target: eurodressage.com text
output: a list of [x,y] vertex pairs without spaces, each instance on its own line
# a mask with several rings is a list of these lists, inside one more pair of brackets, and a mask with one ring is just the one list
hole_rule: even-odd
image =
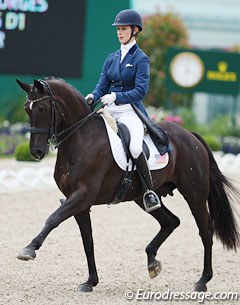
[[125,293],[125,298],[130,301],[134,300],[139,301],[160,301],[164,300],[165,301],[187,301],[185,300],[194,301],[192,300],[199,302],[197,303],[203,304],[205,300],[206,301],[216,300],[216,301],[220,300],[225,301],[235,301],[240,300],[240,294],[237,292],[201,292],[175,292],[168,290],[164,292],[162,292],[156,291],[158,292],[150,291],[144,291],[143,289],[139,289],[135,292],[131,290],[127,290]]

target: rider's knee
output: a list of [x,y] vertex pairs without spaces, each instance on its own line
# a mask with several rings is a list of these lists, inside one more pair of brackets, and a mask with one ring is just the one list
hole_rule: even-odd
[[134,159],[137,159],[142,152],[142,147],[139,147],[139,148],[134,145],[134,146],[130,144],[130,147],[129,147],[131,154]]

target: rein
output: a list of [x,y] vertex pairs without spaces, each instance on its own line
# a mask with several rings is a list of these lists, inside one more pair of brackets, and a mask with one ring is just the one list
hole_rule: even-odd
[[[49,135],[48,140],[49,145],[57,144],[53,147],[56,149],[57,148],[64,142],[82,125],[100,109],[104,106],[100,100],[96,103],[93,111],[85,117],[66,128],[58,133],[56,131],[57,128],[56,123],[56,109],[58,110],[63,118],[64,120],[64,114],[62,113],[53,96],[52,91],[48,83],[42,80],[39,80],[47,91],[48,95],[47,95],[35,100],[29,100],[27,97],[27,102],[31,103],[30,104],[30,109],[32,109],[32,105],[36,102],[43,100],[47,98],[50,98],[51,104],[51,124],[50,128],[46,128],[30,127],[30,133],[33,134],[47,134]],[[58,138],[62,136],[69,132],[62,140],[58,142]]]
[[54,148],[57,148],[66,140],[82,125],[91,117],[101,108],[102,108],[102,104],[101,107],[98,108],[93,111],[85,117],[78,121],[72,125],[71,125],[67,128],[55,135],[57,141],[57,138],[61,136],[67,132],[68,132],[72,129],[73,129],[69,134],[55,145]]

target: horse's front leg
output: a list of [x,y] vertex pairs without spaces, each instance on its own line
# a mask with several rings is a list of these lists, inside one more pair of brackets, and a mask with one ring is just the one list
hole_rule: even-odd
[[89,193],[91,192],[86,192],[86,188],[82,186],[82,188],[75,192],[52,214],[48,218],[42,231],[32,240],[30,244],[20,251],[17,258],[24,260],[31,260],[35,258],[36,254],[35,250],[38,250],[42,245],[45,239],[51,231],[55,228],[61,223],[70,217],[79,213],[83,211],[88,211],[90,207],[89,202],[93,202],[93,198],[87,198],[91,196]]
[[87,211],[78,214],[74,216],[79,226],[82,238],[88,265],[89,276],[87,281],[79,285],[79,286],[78,290],[81,291],[86,292],[90,292],[93,290],[93,286],[96,286],[98,283],[98,277],[95,262],[94,253],[94,249],[92,233],[91,220],[89,211]]

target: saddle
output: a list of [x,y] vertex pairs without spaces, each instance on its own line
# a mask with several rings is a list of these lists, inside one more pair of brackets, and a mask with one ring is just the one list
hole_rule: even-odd
[[[138,109],[134,103],[130,104],[134,110],[143,123],[145,125],[152,140],[160,154],[160,155],[164,155],[166,153],[170,151],[169,144],[169,140],[166,131],[163,130],[160,126],[156,124],[147,116]],[[92,111],[96,112],[100,109],[103,108],[103,104],[99,101],[95,101],[91,106]],[[121,134],[124,142],[124,140],[127,136],[127,131],[125,131],[128,128],[123,127],[124,131]]]
[[[130,133],[127,127],[127,126],[122,123],[117,122],[118,131],[118,135],[121,139],[125,153],[126,153],[127,161],[127,165],[120,184],[119,185],[115,195],[111,203],[109,204],[116,204],[122,201],[125,197],[132,184],[132,178],[133,170],[135,165],[135,161],[131,154],[129,147],[130,143]],[[157,139],[157,131],[156,131],[153,126],[151,129],[153,134],[155,138],[155,142],[153,141],[156,147],[161,155],[167,152],[168,150],[168,138],[165,134],[161,133],[164,131],[160,128],[158,131],[159,134],[159,130],[161,131],[160,135],[162,136],[162,139]],[[150,153],[149,149],[144,140],[143,143],[143,151],[147,159],[149,159]],[[130,170],[129,168],[129,160],[133,161],[132,162],[132,166]],[[164,138],[164,143],[163,141]]]
[[[127,159],[127,164],[121,181],[116,192],[115,196],[110,204],[116,204],[124,200],[125,197],[132,184],[132,176],[135,164],[134,158],[132,156],[129,149],[130,141],[130,134],[127,126],[122,123],[117,122],[118,135],[121,139],[122,143]],[[146,127],[150,136],[160,155],[164,155],[165,153],[169,152],[169,140],[167,135],[165,131],[159,126],[153,122],[150,118],[146,116],[132,103],[132,106],[136,113],[142,121]],[[149,148],[143,140],[143,151],[147,159],[149,158],[150,154]],[[102,108],[102,103],[98,101],[92,105],[92,111],[97,111]],[[132,160],[131,164],[131,169],[129,169],[129,160]]]

